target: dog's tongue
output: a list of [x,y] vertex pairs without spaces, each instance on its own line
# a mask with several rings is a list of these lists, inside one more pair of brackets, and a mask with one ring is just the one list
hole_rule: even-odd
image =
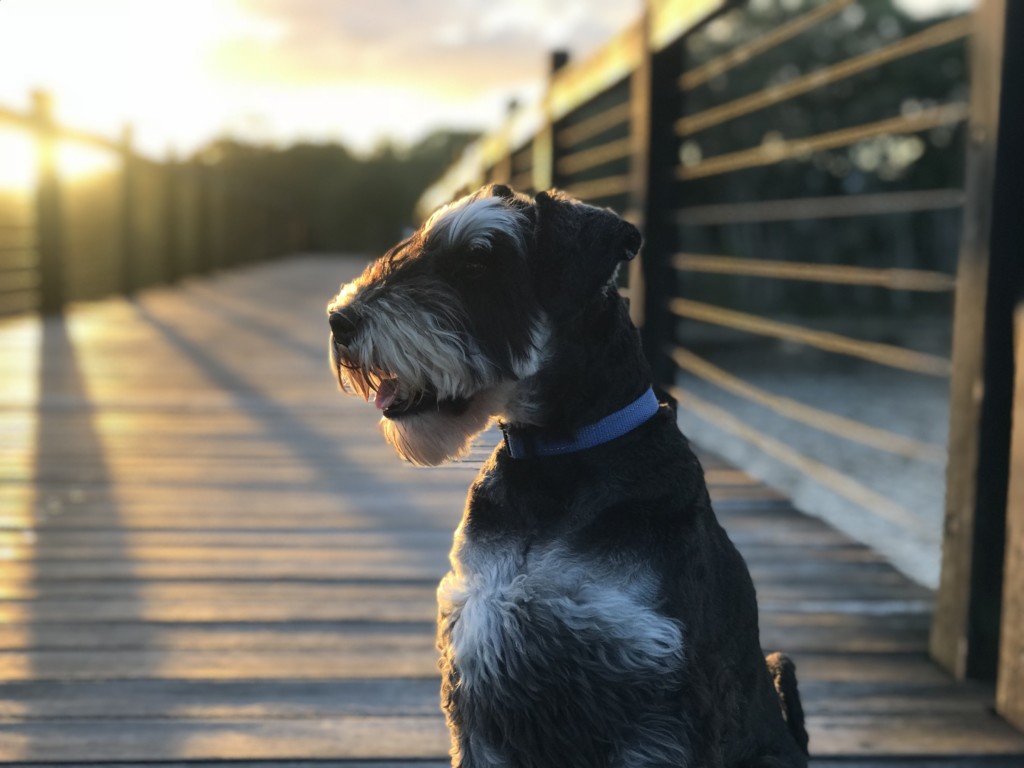
[[375,405],[378,410],[382,410],[390,406],[396,399],[398,392],[397,379],[388,379],[382,381],[376,392],[375,399]]

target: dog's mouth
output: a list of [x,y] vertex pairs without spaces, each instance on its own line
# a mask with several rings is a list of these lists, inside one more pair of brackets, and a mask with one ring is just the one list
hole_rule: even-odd
[[471,398],[440,398],[433,389],[405,393],[395,377],[381,379],[374,393],[374,404],[385,418],[396,420],[427,412],[436,412],[455,415],[465,412]]
[[413,389],[403,385],[397,376],[386,371],[378,370],[369,371],[346,359],[337,346],[332,344],[332,358],[342,390],[362,396],[367,402],[372,398],[376,407],[386,419],[397,420],[428,412],[437,412],[453,415],[463,414],[470,402],[471,397],[441,398],[433,387]]

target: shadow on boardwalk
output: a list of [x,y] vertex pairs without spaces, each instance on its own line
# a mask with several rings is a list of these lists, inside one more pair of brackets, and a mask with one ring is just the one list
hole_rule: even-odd
[[[353,398],[339,398],[325,363],[324,303],[338,283],[360,267],[352,260],[309,258],[280,263],[144,295],[134,302],[115,300],[77,308],[64,320],[15,319],[0,325],[2,453],[3,551],[0,645],[0,762],[131,764],[326,760],[333,764],[442,765],[448,744],[438,709],[433,627],[435,589],[474,465],[420,471],[400,464],[378,435],[373,409]],[[819,765],[894,765],[895,756],[931,756],[930,765],[1019,765],[1024,742],[987,711],[990,691],[981,686],[954,686],[928,662],[924,649],[931,595],[902,578],[878,557],[820,523],[800,516],[773,492],[712,457],[706,457],[709,481],[722,522],[745,553],[759,586],[765,647],[783,647],[798,660]]]

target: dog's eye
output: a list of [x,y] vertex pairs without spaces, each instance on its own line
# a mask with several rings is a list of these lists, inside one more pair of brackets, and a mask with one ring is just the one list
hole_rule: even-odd
[[461,262],[461,267],[464,272],[471,275],[480,274],[486,270],[489,262],[490,253],[489,249],[481,247],[475,247],[467,251]]

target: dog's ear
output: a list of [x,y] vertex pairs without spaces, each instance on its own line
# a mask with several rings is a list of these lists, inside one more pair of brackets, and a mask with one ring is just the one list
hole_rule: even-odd
[[633,259],[639,251],[642,240],[639,230],[610,210],[584,204],[561,192],[540,192],[535,198],[536,214],[536,245],[534,269],[538,279],[538,290],[547,311],[570,310],[599,292],[613,277],[620,262]]
[[507,185],[494,183],[486,186],[480,192],[480,197],[498,197],[508,201],[512,200],[516,197],[516,193]]

